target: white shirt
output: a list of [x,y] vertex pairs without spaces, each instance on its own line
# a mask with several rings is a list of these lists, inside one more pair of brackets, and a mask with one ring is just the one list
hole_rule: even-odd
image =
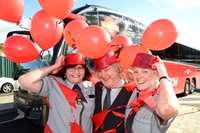
[[[111,89],[110,96],[111,94],[111,106],[112,104],[121,90],[125,83],[125,80],[122,79],[114,85]],[[102,98],[102,102],[101,100],[102,106],[103,107],[104,100],[106,95],[107,91],[105,87],[103,87]]]

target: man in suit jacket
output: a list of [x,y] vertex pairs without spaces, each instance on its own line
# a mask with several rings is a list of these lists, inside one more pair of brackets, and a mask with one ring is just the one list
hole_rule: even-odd
[[[124,131],[124,117],[126,106],[131,96],[132,92],[127,91],[127,89],[123,86],[126,84],[126,80],[123,78],[122,73],[122,69],[114,53],[110,52],[109,53],[102,57],[97,59],[94,59],[95,65],[93,68],[95,71],[96,76],[99,78],[100,82],[97,83],[95,89],[95,110],[93,119],[95,127],[94,130],[95,133],[109,132],[112,131],[119,133],[123,133]],[[108,104],[108,108],[104,106]],[[106,101],[105,99],[107,99],[107,103]]]

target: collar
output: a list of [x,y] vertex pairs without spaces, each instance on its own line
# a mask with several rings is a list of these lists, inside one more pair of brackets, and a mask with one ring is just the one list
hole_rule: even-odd
[[[66,85],[70,88],[74,88],[72,87],[76,84],[73,84],[66,79],[65,82],[66,80]],[[81,83],[77,84],[81,87]]]
[[124,79],[120,79],[113,87],[110,88],[113,89],[118,89],[122,88],[125,84],[126,83]]
[[[112,88],[111,86],[111,91],[121,89],[124,85],[126,83],[124,79],[120,79]],[[103,87],[103,89],[106,89],[106,87]]]
[[[112,88],[111,86],[111,92],[113,93],[117,93],[121,90],[125,83],[125,80],[124,79],[120,79]],[[103,87],[103,91],[104,90],[107,88]]]

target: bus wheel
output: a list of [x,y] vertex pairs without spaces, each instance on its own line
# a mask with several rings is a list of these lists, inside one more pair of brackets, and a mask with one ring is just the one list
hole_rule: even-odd
[[196,85],[194,80],[192,80],[192,82],[190,86],[190,92],[188,93],[192,94],[196,88]]
[[186,96],[189,94],[190,90],[190,84],[188,80],[186,80],[185,83],[184,91],[183,95]]

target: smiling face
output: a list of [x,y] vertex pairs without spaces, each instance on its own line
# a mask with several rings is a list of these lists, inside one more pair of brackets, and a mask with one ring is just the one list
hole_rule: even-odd
[[141,68],[136,67],[134,68],[133,69],[133,79],[135,82],[137,86],[138,90],[143,91],[149,89],[149,88],[157,83],[157,79],[158,79],[156,72],[154,70]]
[[83,79],[85,75],[85,70],[83,66],[81,65],[75,65],[77,66],[67,68],[66,70],[66,74],[65,72],[67,80],[73,84],[76,84],[80,83]]
[[114,64],[104,69],[97,72],[98,77],[104,85],[105,87],[110,88],[114,86],[121,78],[120,77],[120,71],[119,66],[118,68],[116,64]]

